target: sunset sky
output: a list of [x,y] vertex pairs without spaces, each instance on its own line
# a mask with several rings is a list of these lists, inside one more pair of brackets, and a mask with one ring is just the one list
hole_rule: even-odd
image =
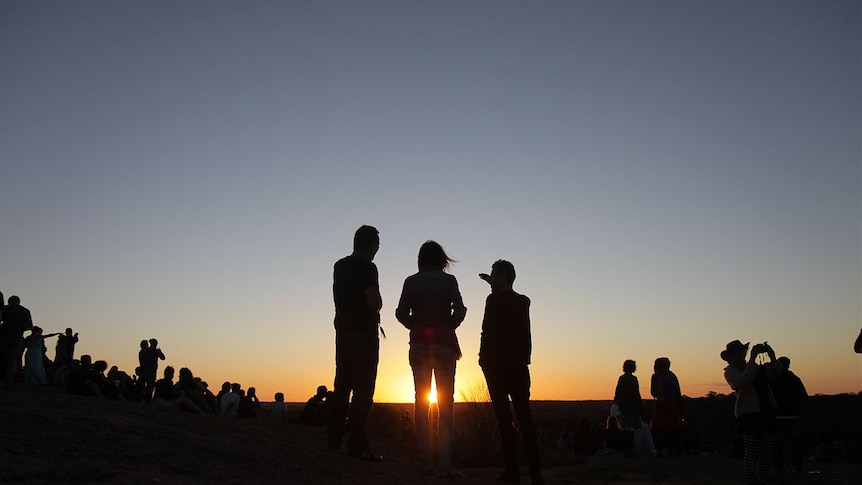
[[458,400],[484,384],[477,356],[487,285],[476,276],[500,257],[514,262],[518,275],[514,288],[532,298],[533,399],[610,399],[624,359],[637,360],[642,396],[647,397],[654,358],[668,356],[687,396],[728,391],[719,354],[729,340],[766,341],[787,357],[811,393],[862,392],[862,356],[851,351],[862,324],[862,2],[848,1],[360,1],[0,1],[0,292],[18,295],[47,333],[73,327],[81,336],[77,350],[133,373],[140,339],[159,338],[169,366],[187,367],[217,388],[225,379],[256,388],[264,401],[280,390],[288,401],[303,401],[334,378],[332,264],[351,251],[353,231],[364,223],[380,229],[379,269],[386,339],[381,344],[376,402],[410,402],[413,398],[407,331],[393,317],[404,278],[416,271],[416,254],[424,240],[437,240],[458,263],[453,266],[469,313],[458,334],[464,354],[457,371]]

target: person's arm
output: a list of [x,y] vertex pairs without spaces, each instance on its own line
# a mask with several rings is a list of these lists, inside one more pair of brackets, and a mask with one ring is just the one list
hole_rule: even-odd
[[367,287],[364,292],[366,300],[368,307],[374,311],[379,312],[382,307],[382,297],[379,291],[379,286]]
[[854,352],[862,354],[862,331],[860,331],[860,333],[856,340],[854,344]]
[[651,385],[650,392],[653,397],[657,399],[664,397],[662,394],[662,388],[660,378],[657,373],[654,373],[651,378]]
[[401,294],[395,314],[397,320],[405,327],[409,329],[412,327],[413,321],[411,313],[411,306],[408,287],[408,282],[406,279],[403,285]]
[[165,360],[165,356],[161,349],[156,349],[158,357],[161,360]]
[[467,309],[464,305],[457,281],[453,275],[452,280],[451,298],[452,304],[452,313],[451,317],[453,325],[458,328],[465,319]]

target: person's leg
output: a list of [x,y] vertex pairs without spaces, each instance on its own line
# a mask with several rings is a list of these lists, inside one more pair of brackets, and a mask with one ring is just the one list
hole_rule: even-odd
[[528,366],[514,368],[511,376],[512,382],[511,392],[512,396],[512,402],[522,434],[522,441],[533,484],[537,485],[543,482],[541,471],[541,459],[538,439],[538,435],[532,414],[529,401],[530,397],[530,378]]
[[507,375],[508,367],[494,366],[486,366],[481,368],[485,376],[488,389],[498,426],[501,442],[505,472],[501,479],[517,483],[520,475],[517,458],[516,441],[514,433],[511,411],[509,403]]
[[345,421],[347,414],[349,396],[353,386],[352,377],[352,365],[350,348],[346,338],[336,336],[336,369],[332,395],[327,401],[328,414],[326,425],[328,447],[337,449],[341,448],[345,430]]
[[369,451],[369,446],[366,428],[367,419],[372,406],[375,387],[379,354],[379,341],[376,334],[371,336],[361,335],[357,340],[353,350],[352,366],[353,393],[348,412],[348,427],[351,434],[347,445],[348,453],[355,455],[361,455]]
[[794,472],[801,473],[803,469],[803,455],[801,438],[799,428],[799,418],[795,418],[790,421],[789,438],[791,442],[791,449],[793,468]]
[[429,395],[431,388],[432,364],[429,354],[423,346],[417,346],[410,350],[409,358],[413,373],[415,394],[414,415],[414,423],[417,441],[420,453],[420,465],[423,471],[430,471],[433,467],[429,424],[430,420],[429,411],[430,406]]
[[448,473],[452,471],[451,461],[452,445],[454,433],[454,418],[453,414],[454,402],[454,391],[457,357],[455,351],[441,346],[435,353],[434,370],[436,385],[439,416],[438,431],[439,470],[443,473]]

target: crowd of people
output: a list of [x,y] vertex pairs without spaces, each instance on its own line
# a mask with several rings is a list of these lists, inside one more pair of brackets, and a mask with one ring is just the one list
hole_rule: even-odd
[[[69,327],[62,333],[43,334],[17,296],[10,296],[0,315],[0,352],[5,386],[18,379],[29,384],[58,386],[72,393],[146,402],[193,412],[234,417],[253,417],[261,406],[254,387],[244,389],[238,383],[224,382],[217,395],[188,368],[181,368],[176,383],[174,367],[165,367],[162,379],[157,379],[159,362],[166,359],[155,338],[140,341],[139,366],[131,375],[87,355],[74,358],[78,335]],[[437,242],[428,240],[419,249],[416,272],[406,278],[394,317],[409,331],[408,361],[413,371],[415,391],[414,420],[406,413],[402,420],[402,439],[417,443],[420,471],[443,477],[458,477],[464,475],[452,467],[453,409],[457,362],[462,356],[456,331],[467,315],[456,278],[446,270],[454,262]],[[379,356],[380,313],[382,307],[377,268],[373,261],[380,246],[379,231],[365,224],[354,233],[353,252],[335,263],[333,272],[334,324],[336,336],[334,389],[320,386],[297,418],[304,424],[325,425],[328,446],[337,450],[344,446],[349,456],[377,463],[383,458],[371,450],[365,426],[372,406]],[[515,267],[507,260],[494,261],[490,273],[478,275],[491,286],[484,308],[479,355],[501,441],[504,470],[500,482],[520,483],[518,448],[523,450],[532,484],[543,484],[538,436],[530,407],[530,366],[531,359],[530,298],[514,291]],[[746,483],[763,483],[771,466],[782,469],[784,442],[789,445],[793,470],[801,472],[802,460],[798,424],[807,395],[801,380],[790,371],[790,358],[777,356],[767,343],[756,344],[748,355],[749,345],[734,339],[721,354],[725,378],[736,395],[735,412],[744,447],[743,469]],[[627,458],[645,453],[666,456],[687,452],[682,393],[668,357],[656,358],[649,390],[655,402],[651,421],[645,422],[635,360],[625,360],[616,386],[612,411],[600,428],[595,430],[587,418],[580,419],[576,429],[561,438],[560,446],[581,455],[620,452]],[[277,393],[271,411],[276,419],[287,420],[283,393]],[[432,374],[436,387],[438,419],[432,419],[430,401]],[[48,359],[45,341],[57,336],[55,360]],[[853,347],[862,353],[862,332]],[[759,356],[767,356],[768,362],[758,362]]]
[[[184,367],[180,369],[175,383],[175,369],[170,366],[164,367],[162,379],[157,378],[159,360],[166,360],[157,339],[141,340],[138,356],[139,365],[131,375],[114,365],[110,367],[105,360],[95,360],[87,353],[76,359],[75,350],[80,335],[69,327],[62,333],[44,333],[43,329],[33,324],[31,311],[21,304],[20,296],[11,295],[5,305],[0,294],[0,363],[2,367],[2,386],[9,388],[16,382],[40,386],[52,386],[73,394],[119,400],[151,403],[161,406],[177,408],[192,412],[243,418],[252,418],[261,406],[254,387],[243,389],[239,383],[224,382],[220,391],[216,395],[211,392],[207,383],[194,375],[190,369]],[[48,357],[47,340],[56,337],[54,359]],[[281,395],[281,419],[286,420],[283,394],[277,393],[273,408],[279,409],[277,395]]]

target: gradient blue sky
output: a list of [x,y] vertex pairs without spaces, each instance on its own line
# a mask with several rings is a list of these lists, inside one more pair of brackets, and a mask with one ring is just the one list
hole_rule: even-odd
[[862,13],[859,1],[282,2],[278,1],[1,1],[0,6],[0,291],[19,295],[46,332],[72,327],[82,335],[78,350],[132,372],[140,339],[158,337],[171,365],[189,367],[214,386],[227,379],[256,387],[264,400],[282,390],[289,401],[305,400],[319,383],[331,385],[334,365],[331,289],[332,263],[350,252],[353,232],[362,223],[379,227],[382,244],[377,258],[385,306],[377,401],[412,401],[407,332],[393,318],[403,279],[415,271],[417,249],[427,238],[439,241],[452,256],[469,315],[458,333],[465,353],[456,377],[459,392],[469,393],[483,381],[476,359],[486,287],[476,276],[498,258],[511,259],[519,273],[515,287],[533,299],[533,397],[539,399],[609,399],[624,359],[636,359],[644,397],[655,357],[668,355],[687,395],[726,391],[719,354],[728,340],[768,341],[791,361],[812,394],[862,391],[862,358],[850,349],[862,325]]

